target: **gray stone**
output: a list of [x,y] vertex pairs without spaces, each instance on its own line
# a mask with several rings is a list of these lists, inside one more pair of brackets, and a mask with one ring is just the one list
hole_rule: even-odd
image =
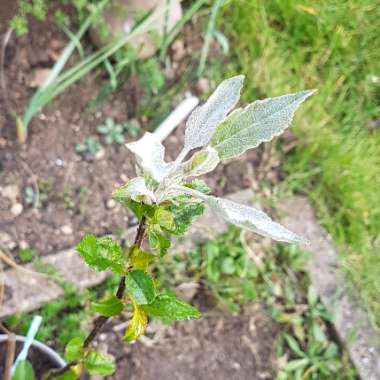
[[366,313],[360,305],[357,297],[353,290],[347,286],[338,269],[339,259],[329,237],[324,229],[319,225],[312,207],[305,197],[293,197],[282,204],[282,210],[285,216],[282,221],[285,226],[310,240],[311,244],[306,250],[312,254],[308,267],[312,282],[322,301],[331,313],[335,329],[340,339],[344,343],[350,354],[352,360],[357,369],[361,379],[372,380],[380,380],[380,337],[378,333],[372,326]]
[[38,274],[34,274],[14,269],[5,271],[1,276],[5,289],[5,297],[3,305],[0,308],[0,317],[4,317],[13,314],[31,311],[42,306],[46,303],[63,295],[63,291],[56,283],[45,276]]

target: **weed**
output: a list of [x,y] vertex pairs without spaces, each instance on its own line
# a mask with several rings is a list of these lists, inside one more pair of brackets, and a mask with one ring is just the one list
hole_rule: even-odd
[[26,34],[28,31],[27,18],[29,15],[41,21],[45,19],[46,15],[47,6],[44,0],[18,0],[18,13],[14,16],[10,22],[10,26],[15,32],[19,36]]
[[20,260],[24,263],[32,262],[35,258],[36,257],[36,253],[30,248],[23,248],[18,252],[18,256]]
[[92,137],[88,137],[85,141],[84,143],[79,143],[75,145],[75,150],[78,154],[85,155],[89,155],[93,156],[94,155],[102,149],[102,145],[98,142],[96,138]]
[[32,186],[26,186],[24,190],[24,200],[27,205],[31,205],[35,203],[36,197],[35,191],[34,190]]
[[114,119],[108,117],[103,124],[96,127],[96,131],[100,134],[103,135],[107,144],[114,144],[112,143],[122,144],[125,142],[124,135],[124,125],[116,122],[115,123]]
[[163,73],[157,58],[151,58],[142,62],[138,65],[137,70],[140,80],[144,88],[148,90],[150,94],[156,95],[159,91],[164,86],[165,82],[165,77]]
[[135,119],[130,120],[132,121],[128,121],[122,124],[124,128],[131,137],[137,137],[139,132],[141,128],[140,123]]

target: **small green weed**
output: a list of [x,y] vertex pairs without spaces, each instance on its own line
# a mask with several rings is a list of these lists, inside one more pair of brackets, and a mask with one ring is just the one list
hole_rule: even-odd
[[36,257],[36,253],[30,248],[23,248],[18,252],[18,256],[20,260],[24,263],[32,262],[35,258]]
[[144,89],[148,90],[150,94],[156,95],[162,88],[165,84],[165,77],[159,63],[157,58],[151,58],[141,62],[137,67],[137,72],[139,76],[141,82]]
[[126,131],[131,137],[136,137],[140,130],[140,126],[139,122],[135,119],[123,123],[119,123],[115,122],[115,120],[111,118],[107,118],[103,124],[98,126],[96,129],[99,134],[103,135],[107,144],[114,144],[112,143],[122,144],[126,141],[124,135]]
[[27,205],[31,205],[35,203],[36,197],[35,191],[34,190],[32,186],[26,186],[24,190],[24,200]]
[[18,13],[11,19],[10,26],[15,32],[19,36],[23,35],[28,32],[27,17],[31,16],[41,21],[45,19],[46,15],[47,7],[45,0],[18,0]]
[[126,128],[125,128],[124,124],[121,124],[114,121],[114,119],[108,117],[105,121],[104,124],[97,126],[96,130],[99,134],[103,135],[107,144],[111,144],[115,143],[118,144],[122,144],[125,142],[124,133]]
[[84,143],[79,143],[75,145],[75,150],[78,154],[83,155],[89,155],[93,156],[94,155],[102,149],[102,145],[99,143],[95,137],[88,137],[85,141]]

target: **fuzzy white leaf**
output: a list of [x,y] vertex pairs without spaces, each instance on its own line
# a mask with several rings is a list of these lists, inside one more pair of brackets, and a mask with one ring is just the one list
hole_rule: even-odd
[[130,150],[136,155],[137,161],[140,166],[144,171],[151,175],[153,179],[159,182],[165,177],[171,168],[171,164],[165,163],[164,160],[165,148],[153,133],[146,132],[142,138],[135,142],[129,143],[125,146]]
[[216,126],[221,122],[234,107],[240,98],[240,93],[244,79],[244,75],[239,75],[223,81],[208,99],[205,104],[196,108],[190,116],[186,124],[184,149],[187,151],[198,147],[202,147],[208,144],[214,134]]
[[270,140],[274,137],[280,135],[290,124],[296,110],[301,103],[315,92],[315,90],[310,90],[268,99],[255,101],[243,109],[238,109],[233,112],[218,126],[210,144],[218,151],[221,160],[232,158],[240,155],[249,149],[256,147],[261,143]]
[[126,184],[118,188],[113,191],[113,197],[118,200],[127,199],[131,199],[137,202],[143,202],[147,204],[153,204],[156,200],[154,193],[150,190],[149,190],[143,177],[135,177],[127,182]]
[[270,217],[263,212],[252,207],[247,206],[225,199],[209,196],[208,195],[206,202],[213,209],[223,218],[229,222],[239,227],[248,229],[261,235],[266,236],[278,241],[301,243],[305,243],[305,239],[287,229],[278,223],[274,222]]
[[181,169],[184,177],[189,177],[200,176],[209,172],[213,171],[220,161],[217,151],[211,147],[207,147],[206,149],[196,152],[191,158],[191,159],[181,165]]
[[264,236],[270,237],[275,240],[291,243],[308,243],[307,240],[296,234],[278,223],[274,222],[268,215],[261,211],[252,207],[244,205],[225,199],[206,195],[198,191],[182,186],[178,186],[177,189],[185,194],[191,195],[204,201],[220,216],[227,221],[239,227],[247,229]]

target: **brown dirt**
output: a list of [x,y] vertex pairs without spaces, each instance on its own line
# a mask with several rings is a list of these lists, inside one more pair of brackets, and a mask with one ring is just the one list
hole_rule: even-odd
[[99,342],[101,348],[106,350],[116,358],[117,364],[117,373],[108,378],[114,380],[135,380],[139,379],[148,380],[204,380],[208,379],[259,380],[273,379],[276,366],[273,349],[279,328],[258,306],[245,309],[239,316],[204,316],[199,320],[187,322],[181,322],[165,328],[161,325],[153,325],[154,332],[147,333],[149,337],[132,345],[123,345],[121,341],[122,336],[107,330],[104,335],[105,339],[103,343]]

